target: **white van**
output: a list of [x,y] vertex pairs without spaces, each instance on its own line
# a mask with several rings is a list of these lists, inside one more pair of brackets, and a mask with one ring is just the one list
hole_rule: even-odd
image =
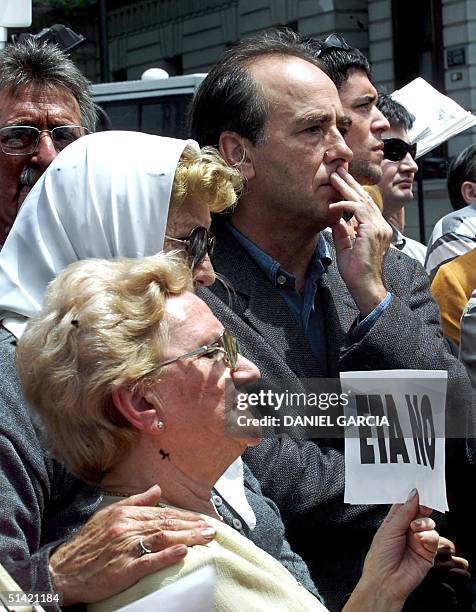
[[146,78],[142,80],[97,84],[91,86],[94,101],[105,111],[111,123],[111,129],[140,131],[170,137],[183,138],[187,137],[187,119],[190,103],[195,92],[206,74],[191,74],[193,75],[177,76],[155,79]]

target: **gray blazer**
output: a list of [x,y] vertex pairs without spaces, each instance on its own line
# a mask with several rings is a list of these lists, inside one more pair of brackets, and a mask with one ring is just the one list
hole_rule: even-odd
[[[26,591],[48,591],[52,589],[48,567],[49,558],[54,549],[77,530],[97,508],[99,491],[76,479],[50,457],[41,441],[41,431],[30,412],[22,393],[21,386],[16,373],[14,360],[15,344],[14,337],[0,325],[0,492],[0,561],[20,586]],[[53,604],[50,609],[60,609]]]
[[[321,377],[336,377],[340,371],[408,368],[413,369],[444,369],[448,371],[449,387],[457,397],[450,405],[450,410],[456,410],[465,397],[471,397],[470,384],[463,367],[448,351],[442,336],[437,306],[430,295],[428,277],[420,264],[392,248],[385,258],[384,278],[387,289],[394,295],[391,303],[368,333],[358,342],[351,342],[349,332],[359,313],[338,271],[331,237],[326,235],[333,259],[318,288],[317,299],[323,312],[326,333],[327,363],[318,364],[296,320],[279,294],[218,217],[214,219],[213,229],[218,239],[213,264],[218,273],[230,281],[235,291],[229,295],[221,283],[199,293],[222,323],[238,338],[242,353],[257,364],[267,384],[300,387],[302,378]],[[263,493],[277,503],[286,525],[288,538],[294,550],[303,556],[311,569],[312,576],[330,609],[340,609],[344,595],[351,591],[360,573],[365,552],[377,527],[388,508],[381,506],[350,506],[343,503],[344,475],[343,445],[341,440],[301,441],[285,436],[279,438],[268,436],[256,447],[248,450],[244,457],[262,486]],[[458,465],[462,459],[462,451],[458,446],[454,459]]]

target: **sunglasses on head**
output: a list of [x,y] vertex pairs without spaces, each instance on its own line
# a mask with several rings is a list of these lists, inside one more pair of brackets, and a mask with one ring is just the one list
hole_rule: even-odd
[[416,159],[417,145],[416,143],[410,144],[399,138],[391,138],[387,139],[383,139],[384,148],[383,149],[385,159],[392,161],[402,161],[408,153],[409,153],[414,160]]
[[182,243],[189,259],[192,268],[200,264],[207,255],[211,256],[215,245],[215,236],[205,227],[200,226],[194,228],[186,238],[177,238],[166,235],[165,237],[169,240]]
[[315,54],[316,57],[320,57],[334,50],[350,50],[351,48],[342,36],[335,33],[331,33],[325,40],[321,41],[313,40],[314,43],[318,42],[319,48]]

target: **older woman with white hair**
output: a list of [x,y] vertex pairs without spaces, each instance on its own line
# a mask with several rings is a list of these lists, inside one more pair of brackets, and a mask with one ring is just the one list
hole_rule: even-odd
[[[227,421],[234,418],[234,401],[239,388],[260,376],[256,366],[239,354],[236,342],[199,298],[190,292],[193,282],[187,268],[172,255],[162,255],[141,260],[86,261],[73,264],[50,285],[41,312],[30,320],[18,346],[17,363],[27,398],[43,420],[53,452],[79,477],[102,485],[105,505],[160,483],[164,504],[199,512],[217,529],[216,541],[193,547],[181,563],[159,571],[108,600],[91,606],[95,612],[114,610],[211,562],[216,570],[215,610],[229,612],[247,610],[303,612],[324,610],[303,560],[289,550],[278,510],[261,496],[256,480],[247,472],[248,497],[258,518],[253,538],[260,541],[260,549],[244,536],[236,523],[238,517],[230,519],[213,490],[216,480],[245,449],[260,440],[227,431]],[[405,504],[394,506],[374,539],[361,579],[344,610],[400,610],[406,598],[430,570],[439,544],[432,519],[419,513],[418,496],[415,490]],[[140,541],[144,554],[149,552],[147,539]]]
[[[14,365],[15,344],[29,318],[39,310],[47,284],[70,263],[86,258],[142,257],[155,254],[164,248],[184,250],[195,271],[195,281],[204,285],[214,281],[214,276],[208,255],[214,240],[209,231],[210,211],[220,211],[234,204],[241,186],[241,179],[237,171],[228,167],[214,149],[199,150],[198,143],[130,132],[104,132],[82,138],[62,151],[39,180],[24,203],[0,254],[0,452],[2,456],[0,512],[4,518],[0,526],[0,559],[25,591],[60,591],[66,602],[99,600],[138,580],[145,574],[182,558],[188,549],[182,544],[205,543],[213,537],[214,530],[193,515],[151,508],[161,495],[156,488],[95,515],[73,539],[69,539],[97,508],[98,492],[73,479],[45,450],[22,394]],[[139,557],[138,540],[146,534],[152,553],[145,564]]]

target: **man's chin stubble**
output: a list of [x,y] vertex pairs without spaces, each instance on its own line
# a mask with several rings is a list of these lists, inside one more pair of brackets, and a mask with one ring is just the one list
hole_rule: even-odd
[[349,164],[349,172],[361,185],[374,185],[378,183],[382,176],[382,171],[380,165],[375,163],[372,163],[368,160],[352,160]]

